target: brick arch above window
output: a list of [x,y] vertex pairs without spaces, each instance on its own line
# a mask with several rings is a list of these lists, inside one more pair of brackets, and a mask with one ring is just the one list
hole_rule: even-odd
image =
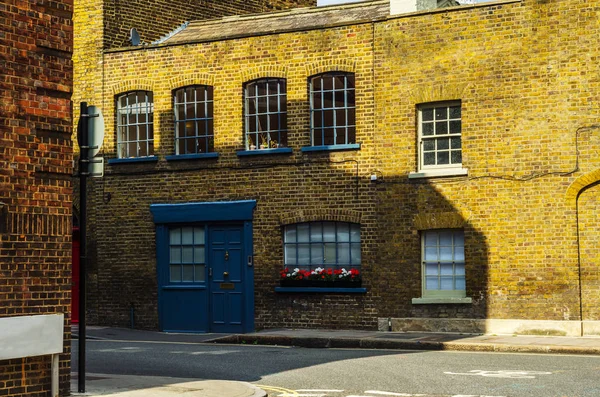
[[122,94],[133,91],[154,91],[155,89],[153,82],[142,79],[135,79],[121,82],[112,86],[110,89],[112,91],[113,95],[117,95]]
[[356,62],[353,60],[345,60],[324,60],[311,63],[306,65],[306,72],[307,76],[311,76],[328,72],[336,71],[341,72],[347,72],[354,73],[356,70]]
[[299,223],[321,221],[330,221],[354,223],[361,224],[361,213],[357,211],[352,210],[334,209],[336,210],[320,209],[314,209],[310,210],[303,210],[293,211],[279,218],[282,226]]
[[215,79],[213,75],[205,73],[194,73],[194,74],[175,77],[172,78],[167,81],[167,86],[170,91],[183,87],[196,85],[211,86],[215,85]]
[[276,65],[262,65],[257,67],[249,68],[245,69],[241,71],[241,77],[243,82],[247,82],[258,79],[263,78],[287,78],[288,68],[284,66]]
[[567,190],[566,195],[566,200],[570,207],[575,208],[579,194],[588,187],[599,182],[600,182],[600,168],[594,171],[579,177],[571,184]]
[[470,86],[468,83],[462,84],[452,84],[446,82],[442,84],[423,84],[415,86],[413,89],[405,91],[401,96],[408,99],[409,102],[417,104],[443,101],[458,100],[464,99],[465,93]]
[[457,229],[464,228],[467,222],[460,213],[454,212],[433,212],[431,213],[414,215],[413,224],[416,230],[445,229]]

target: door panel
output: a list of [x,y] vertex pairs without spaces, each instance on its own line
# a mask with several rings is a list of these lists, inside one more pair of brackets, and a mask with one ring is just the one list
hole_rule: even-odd
[[212,226],[210,230],[210,264],[213,276],[210,282],[211,296],[211,332],[243,332],[244,290],[243,257],[243,230],[241,226]]

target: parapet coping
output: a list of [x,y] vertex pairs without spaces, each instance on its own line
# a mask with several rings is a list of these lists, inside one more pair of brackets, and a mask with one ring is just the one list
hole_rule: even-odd
[[[271,35],[349,26],[380,22],[397,19],[409,18],[418,16],[443,13],[515,3],[520,3],[524,0],[497,0],[487,2],[424,10],[394,15],[383,15],[362,19],[294,27],[284,27],[274,30],[224,34],[222,36],[187,40],[179,42],[169,42],[176,34],[172,35],[169,39],[159,44],[152,44],[105,49],[103,53],[113,53],[135,51],[150,49],[158,49],[165,47],[205,43]],[[193,21],[178,33],[184,32],[189,29],[191,24],[201,24],[205,26],[214,26],[214,30],[220,26],[240,22],[257,21],[278,18],[292,17],[301,14],[319,13],[325,11],[339,11],[385,5],[390,0],[375,0],[373,1],[316,7],[309,7],[255,14],[229,16],[216,19]],[[255,26],[261,26],[257,22]]]

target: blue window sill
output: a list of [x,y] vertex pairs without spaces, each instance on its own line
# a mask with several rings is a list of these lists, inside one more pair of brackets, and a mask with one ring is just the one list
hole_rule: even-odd
[[168,161],[175,161],[192,160],[197,159],[218,158],[220,154],[216,152],[212,152],[210,153],[187,154],[177,155],[169,155],[164,158]]
[[151,162],[157,162],[159,157],[155,156],[148,156],[146,157],[124,158],[116,158],[110,159],[108,160],[108,164],[113,164],[130,163]]
[[245,150],[237,151],[237,156],[257,156],[262,155],[283,154],[287,154],[292,153],[292,148],[273,148],[271,149],[265,149]]
[[328,151],[334,151],[351,150],[355,150],[360,149],[361,145],[359,144],[345,144],[341,145],[334,145],[312,146],[306,146],[301,148],[301,152],[307,152]]
[[275,292],[286,293],[348,293],[366,293],[368,289],[364,288],[337,288],[315,287],[275,287]]

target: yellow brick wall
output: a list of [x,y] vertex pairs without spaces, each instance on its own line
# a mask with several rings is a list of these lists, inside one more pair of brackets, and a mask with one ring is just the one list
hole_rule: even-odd
[[[96,225],[98,296],[96,307],[99,321],[123,324],[127,319],[129,301],[143,306],[141,326],[156,327],[156,291],[154,229],[148,206],[152,203],[257,199],[254,223],[256,326],[373,327],[377,317],[443,317],[580,320],[579,270],[576,193],[600,178],[600,131],[596,126],[600,82],[596,61],[599,27],[600,2],[523,0],[395,17],[377,23],[191,45],[109,53],[105,54],[101,98],[107,122],[104,156],[115,158],[114,95],[136,88],[154,91],[157,163],[107,166],[107,177],[95,186],[94,216],[104,221]],[[281,222],[297,210],[334,211],[338,209],[360,214],[366,296],[342,295],[278,295],[273,292],[282,263]],[[320,154],[299,152],[310,142],[307,79],[312,73],[338,69],[356,72],[357,95],[357,141],[362,144],[361,150]],[[436,227],[464,226],[466,239],[467,296],[474,298],[471,305],[411,305],[411,299],[421,296],[420,233],[426,224]],[[289,142],[293,155],[243,159],[234,153],[243,147],[242,84],[252,78],[274,76],[287,78]],[[408,174],[417,170],[416,106],[421,103],[459,99],[462,104],[463,138],[463,166],[468,169],[468,176],[409,180]],[[215,150],[221,155],[218,160],[169,163],[163,157],[174,153],[171,90],[191,82],[214,85]],[[582,263],[584,320],[599,320],[598,275],[593,266],[597,259],[597,187],[581,195]],[[378,184],[369,181],[371,173],[379,176]]]

